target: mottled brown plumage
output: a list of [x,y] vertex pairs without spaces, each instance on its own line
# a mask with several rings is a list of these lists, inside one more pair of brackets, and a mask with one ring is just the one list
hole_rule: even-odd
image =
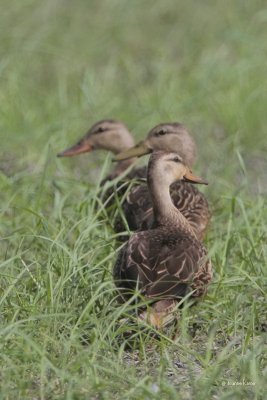
[[[150,153],[155,150],[174,151],[182,157],[186,165],[192,166],[196,157],[196,147],[193,139],[184,126],[179,123],[167,123],[158,125],[150,131],[146,139],[135,146],[117,155],[114,159],[121,160],[125,160],[129,157],[135,157]],[[199,239],[203,239],[211,215],[207,201],[204,195],[195,187],[188,182],[180,181],[173,184],[170,189],[172,200],[174,204],[188,220],[194,230],[196,235]],[[148,229],[153,226],[153,214],[151,200],[148,189],[146,185],[136,185],[129,193],[126,200],[122,206],[126,219],[131,230]]]
[[[187,219],[194,230],[197,237],[202,240],[204,238],[208,223],[211,215],[207,201],[204,195],[198,189],[188,182],[180,181],[171,185],[170,190],[172,200],[174,204]],[[123,210],[128,224],[132,230],[137,230],[139,229],[146,230],[153,227],[154,218],[151,201],[147,186],[140,184],[132,188],[127,197],[127,199],[123,204]]]
[[[155,221],[153,228],[146,231],[141,231],[132,235],[124,248],[120,252],[114,268],[114,280],[122,298],[127,299],[134,289],[138,288],[144,297],[155,302],[152,306],[154,310],[148,321],[158,327],[164,324],[167,317],[177,302],[188,294],[195,298],[204,295],[212,276],[211,269],[211,264],[207,257],[207,252],[204,246],[197,238],[192,227],[179,210],[173,205],[169,189],[170,185],[175,181],[189,177],[192,181],[203,183],[200,179],[189,175],[187,167],[182,163],[182,159],[174,153],[156,151],[151,155],[148,167],[148,186],[151,197]],[[159,307],[158,301],[175,301],[165,305],[171,309],[164,314],[164,307]],[[159,318],[157,308],[160,308],[163,319]],[[145,319],[147,314],[143,310],[141,318]]]

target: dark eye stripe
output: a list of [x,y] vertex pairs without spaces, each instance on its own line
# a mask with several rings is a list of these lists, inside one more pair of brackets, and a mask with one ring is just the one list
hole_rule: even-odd
[[177,163],[181,163],[183,161],[178,157],[173,157],[175,158],[170,158],[169,161],[172,161]]
[[154,135],[158,136],[162,136],[168,133],[168,132],[164,130],[161,130],[155,133],[157,134]]
[[109,128],[106,128],[100,127],[94,131],[93,134],[103,133],[104,132],[109,130]]

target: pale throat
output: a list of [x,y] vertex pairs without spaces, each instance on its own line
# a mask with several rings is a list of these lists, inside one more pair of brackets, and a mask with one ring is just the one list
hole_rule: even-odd
[[182,214],[175,206],[172,201],[170,193],[170,186],[174,181],[167,181],[164,177],[162,173],[157,174],[156,170],[155,173],[148,180],[148,184],[152,202],[156,224],[161,225],[170,224],[170,227],[176,227],[183,231],[187,232],[195,237],[195,234],[188,221]]

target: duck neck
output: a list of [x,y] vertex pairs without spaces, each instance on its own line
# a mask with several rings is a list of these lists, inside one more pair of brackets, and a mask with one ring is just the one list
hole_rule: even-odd
[[114,178],[119,176],[120,175],[128,168],[134,163],[135,159],[136,158],[132,158],[130,159],[117,162],[112,172],[112,174],[114,177]]
[[172,201],[170,193],[170,184],[163,180],[157,180],[156,177],[148,177],[148,185],[151,197],[155,219],[156,225],[159,226],[169,226],[170,230],[174,228],[187,234],[191,236],[196,237],[194,232],[186,218],[182,214],[175,206]]

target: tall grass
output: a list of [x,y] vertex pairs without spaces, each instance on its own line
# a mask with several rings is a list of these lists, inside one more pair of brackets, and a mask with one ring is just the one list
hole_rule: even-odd
[[[145,1],[125,2],[121,0],[103,1],[27,1],[1,4],[1,93],[0,137],[2,146],[0,161],[1,235],[0,296],[0,391],[2,399],[111,399],[208,399],[262,399],[266,390],[266,166],[266,56],[265,52],[267,11],[263,1],[206,2]],[[112,281],[112,267],[118,250],[111,223],[101,208],[99,181],[111,166],[111,158],[103,152],[68,160],[57,160],[54,154],[81,136],[92,122],[105,117],[118,118],[126,122],[138,140],[153,126],[162,121],[182,121],[190,128],[199,145],[199,157],[196,170],[211,183],[206,190],[214,215],[206,243],[214,266],[214,279],[207,296],[195,307],[185,306],[181,312],[177,332],[156,332],[131,320],[131,305],[118,307]]]

